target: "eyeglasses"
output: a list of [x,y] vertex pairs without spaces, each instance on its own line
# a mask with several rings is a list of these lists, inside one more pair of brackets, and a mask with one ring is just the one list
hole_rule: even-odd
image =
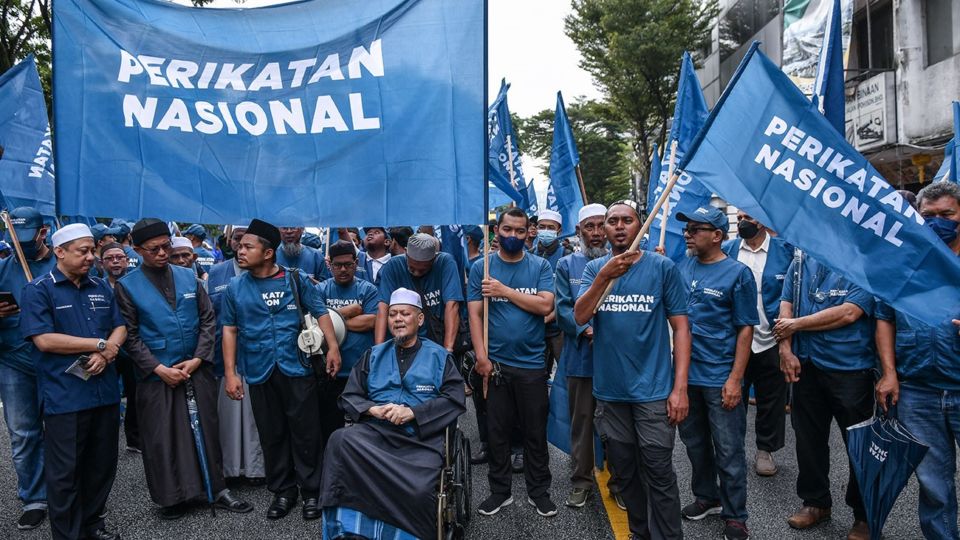
[[162,251],[169,254],[172,249],[172,243],[168,242],[152,248],[141,247],[142,250],[154,256],[158,254],[161,250]]
[[113,256],[103,257],[102,260],[104,262],[121,262],[128,259],[129,258],[125,255],[115,255],[117,256]]
[[697,232],[706,231],[713,231],[717,230],[716,228],[707,226],[700,226],[698,227],[688,227],[684,229],[684,234],[693,237]]
[[344,270],[349,269],[356,266],[356,262],[335,262],[330,264],[334,269],[338,270],[342,269]]

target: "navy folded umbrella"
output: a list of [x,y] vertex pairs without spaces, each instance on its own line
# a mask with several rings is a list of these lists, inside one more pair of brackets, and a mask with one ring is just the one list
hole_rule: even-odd
[[190,426],[193,433],[199,463],[208,501],[211,505],[211,511],[215,516],[214,504],[214,499],[205,445],[194,386],[192,380],[188,379],[184,382]]
[[899,495],[922,460],[929,447],[915,438],[896,418],[893,407],[888,415],[876,415],[868,420],[847,428],[847,451],[859,486],[867,517],[871,540],[880,540],[883,526]]

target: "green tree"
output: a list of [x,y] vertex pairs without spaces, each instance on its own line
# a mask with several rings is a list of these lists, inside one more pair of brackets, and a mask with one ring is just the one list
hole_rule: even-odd
[[[567,103],[567,113],[581,159],[581,169],[585,188],[589,202],[611,203],[629,196],[631,184],[631,169],[628,157],[631,151],[631,146],[627,138],[628,127],[608,103],[579,98],[572,103]],[[546,109],[528,118],[514,118],[514,124],[517,129],[521,147],[525,153],[539,159],[543,164],[543,174],[549,176],[549,163],[553,137],[554,109]]]
[[658,139],[662,148],[668,128],[667,122],[672,115],[681,55],[685,51],[695,52],[707,49],[710,43],[712,25],[719,13],[716,0],[572,0],[573,11],[565,20],[566,32],[583,56],[581,66],[592,75],[626,123],[633,136],[632,142],[640,173],[640,193],[645,193],[652,143]]

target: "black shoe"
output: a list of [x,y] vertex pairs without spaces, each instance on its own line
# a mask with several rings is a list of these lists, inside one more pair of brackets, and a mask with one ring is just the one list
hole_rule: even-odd
[[296,496],[289,497],[278,495],[275,496],[271,505],[267,511],[267,518],[273,520],[281,519],[287,515],[293,508],[296,504],[297,500]]
[[160,508],[159,512],[161,519],[168,520],[177,520],[185,516],[187,508],[186,503],[179,503],[173,505]]
[[36,528],[41,525],[46,516],[46,510],[44,509],[38,508],[24,511],[17,522],[17,528],[20,530],[28,530]]
[[549,496],[544,495],[536,500],[533,499],[528,496],[528,503],[536,508],[537,513],[541,516],[546,517],[551,517],[557,515],[558,511],[557,506],[550,500]]
[[122,536],[118,533],[109,531],[104,528],[100,528],[93,533],[85,537],[88,540],[120,540]]
[[524,469],[524,461],[523,452],[512,455],[511,468],[514,473],[522,473]]
[[318,498],[314,497],[303,498],[302,516],[304,520],[314,520],[321,517],[321,510],[320,510]]
[[266,479],[263,477],[253,477],[244,479],[249,486],[262,486],[266,484]]
[[237,498],[232,495],[230,491],[226,491],[215,501],[214,506],[217,508],[226,510],[235,513],[250,513],[253,509],[253,505],[250,503]]
[[471,465],[476,465],[480,464],[487,463],[488,459],[488,447],[486,443],[481,443],[477,451],[471,456],[470,461]]
[[513,504],[514,500],[511,495],[496,494],[492,494],[478,506],[477,510],[480,515],[491,516],[496,514],[503,508]]

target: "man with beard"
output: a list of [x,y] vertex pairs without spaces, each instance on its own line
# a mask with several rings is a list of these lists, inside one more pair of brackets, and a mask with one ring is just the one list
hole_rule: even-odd
[[[123,417],[126,446],[127,451],[135,453],[142,453],[136,404],[136,375],[133,363],[125,349],[121,349],[117,357],[116,368],[121,377],[123,388],[123,394],[127,401]],[[102,246],[100,259],[107,282],[112,290],[116,284],[128,271],[128,259],[121,244],[114,242]]]
[[[281,232],[273,225],[254,218],[240,242],[237,259],[239,266],[248,271],[230,281],[223,300],[223,351],[226,393],[234,400],[242,400],[245,394],[237,369],[238,365],[246,378],[264,457],[267,487],[275,497],[265,516],[270,520],[282,519],[295,507],[299,496],[303,499],[302,516],[305,521],[320,518],[319,496],[322,453],[323,449],[320,416],[319,376],[335,377],[340,367],[340,352],[332,323],[317,289],[310,281],[304,271],[293,271],[276,264],[276,254],[281,242]],[[314,317],[328,347],[323,375],[298,348],[297,341],[303,326],[300,310]]]
[[199,280],[206,280],[207,274],[198,261],[198,256],[194,249],[190,240],[184,237],[179,237],[175,236],[171,238],[172,251],[169,257],[171,264],[193,270]]
[[575,300],[579,292],[582,275],[588,262],[607,254],[603,223],[607,208],[600,204],[589,204],[580,209],[579,216],[579,233],[582,239],[583,251],[567,255],[559,260],[556,267],[556,303],[557,321],[563,333],[564,343],[559,361],[566,375],[571,432],[571,490],[565,505],[572,507],[583,507],[593,486],[594,450],[594,437],[593,418],[595,402],[592,392],[593,378],[593,327],[588,324],[578,325],[574,319],[573,311]]
[[[199,275],[206,275],[215,262],[215,255],[203,244],[207,237],[207,231],[201,224],[193,224],[183,231],[183,238],[188,239],[196,256],[196,261],[199,265],[200,269]],[[172,260],[171,255],[171,263],[178,264]]]
[[[723,243],[723,252],[751,268],[758,287],[758,312],[760,324],[755,325],[750,357],[744,374],[743,395],[748,396],[752,386],[755,390],[756,404],[756,415],[755,428],[757,449],[754,468],[759,476],[774,476],[778,470],[773,454],[785,445],[785,433],[786,407],[788,388],[780,368],[779,349],[772,331],[773,323],[779,315],[780,296],[787,270],[792,259],[792,248],[781,239],[771,235],[765,226],[742,211],[738,213],[738,238]],[[748,408],[748,399],[743,399],[744,408]]]
[[206,498],[206,480],[202,474],[187,407],[187,386],[193,387],[199,411],[211,485],[216,507],[243,514],[252,511],[252,505],[232,496],[223,480],[216,408],[217,384],[212,372],[216,319],[208,295],[193,271],[169,264],[169,255],[172,249],[167,223],[146,217],[134,225],[131,236],[143,261],[140,267],[119,280],[115,288],[119,306],[127,324],[128,334],[125,347],[133,360],[140,379],[137,389],[137,407],[139,415],[145,476],[152,501],[161,506],[160,518],[173,520],[184,517],[189,501]]
[[[627,251],[640,231],[639,214],[633,201],[621,201],[610,206],[606,214],[605,231],[612,248],[611,254],[590,261],[584,270],[579,297],[574,306],[574,317],[578,325],[592,324],[594,331],[594,396],[597,400],[594,420],[598,431],[606,440],[608,460],[618,476],[618,486],[627,510],[630,531],[636,538],[682,538],[679,491],[672,458],[677,426],[687,417],[687,375],[690,359],[690,333],[687,315],[687,294],[679,272],[671,260],[651,252]],[[617,280],[595,315],[594,311],[608,285]]]
[[353,368],[362,356],[373,344],[373,333],[378,310],[379,293],[376,287],[369,282],[356,277],[358,262],[354,248],[350,241],[339,240],[330,247],[329,254],[333,277],[319,284],[319,290],[327,308],[337,310],[345,321],[347,333],[345,340],[340,346],[342,364],[335,380],[327,384],[321,397],[321,422],[324,445],[334,431],[344,426],[344,416],[337,404]]
[[302,244],[301,239],[304,228],[300,227],[279,227],[282,243],[276,253],[276,263],[285,268],[296,268],[303,271],[314,280],[321,282],[329,278],[330,274],[321,251]]
[[400,287],[391,294],[388,312],[391,339],[368,350],[353,369],[340,401],[343,410],[355,424],[334,432],[325,455],[323,477],[324,538],[386,538],[407,537],[428,538],[436,533],[436,491],[443,462],[444,433],[465,410],[464,383],[452,355],[439,345],[418,336],[418,329],[425,321],[419,293]]
[[[252,484],[261,484],[265,478],[264,460],[258,432],[250,400],[233,400],[227,395],[223,380],[225,375],[222,345],[223,311],[223,298],[230,282],[235,277],[243,274],[247,271],[240,267],[236,258],[242,238],[247,230],[247,225],[233,225],[229,239],[229,251],[234,256],[211,267],[207,282],[207,288],[217,319],[214,355],[214,374],[218,382],[218,410],[221,448],[223,459],[224,476],[230,478],[244,477]],[[241,371],[238,375],[242,385],[242,392],[246,393],[250,390]]]
[[[24,507],[17,524],[19,530],[33,529],[41,524],[46,514],[47,502],[44,474],[43,430],[36,367],[33,357],[34,347],[32,343],[24,340],[20,330],[20,306],[22,289],[28,282],[19,258],[14,255],[0,261],[0,291],[12,293],[15,303],[0,302],[0,397],[3,403],[4,418],[10,440],[14,469],[17,475],[17,494]],[[32,276],[36,278],[50,272],[56,266],[56,259],[46,244],[47,231],[40,213],[32,207],[19,207],[10,212],[10,218]],[[12,244],[12,237],[7,230],[7,240]]]

